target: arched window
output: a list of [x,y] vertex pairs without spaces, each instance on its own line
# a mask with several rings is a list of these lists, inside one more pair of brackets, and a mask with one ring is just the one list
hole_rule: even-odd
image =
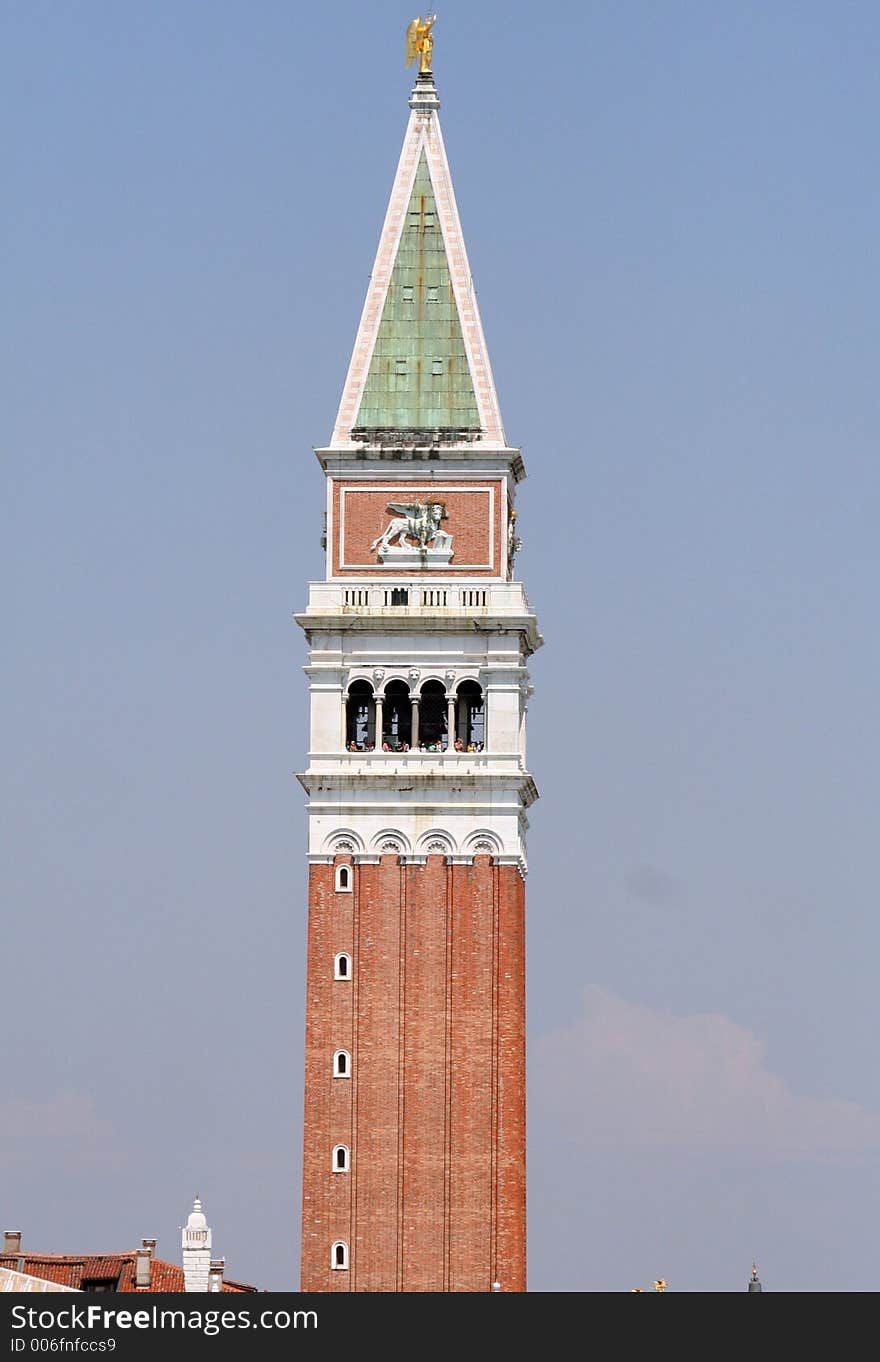
[[351,1058],[349,1053],[345,1050],[340,1050],[334,1053],[333,1064],[333,1074],[334,1078],[350,1078],[351,1074]]
[[343,1144],[339,1144],[333,1148],[331,1165],[333,1173],[347,1173],[350,1169],[350,1152],[348,1147]]
[[352,976],[352,963],[350,955],[343,952],[336,955],[334,959],[334,979],[339,980],[350,980]]
[[477,682],[469,680],[461,683],[457,691],[457,717],[456,732],[457,744],[466,751],[483,751],[485,744],[485,709],[482,690]]
[[445,689],[440,681],[427,681],[421,689],[419,737],[419,750],[444,750],[447,745],[447,703]]
[[357,680],[350,685],[346,703],[346,749],[350,751],[371,751],[375,745],[375,705],[372,686],[366,680]]
[[352,873],[351,866],[347,864],[342,864],[336,867],[335,878],[335,888],[337,892],[352,892]]
[[348,1245],[343,1241],[337,1241],[332,1245],[331,1256],[331,1269],[336,1270],[347,1270],[349,1265],[348,1260]]
[[385,689],[384,695],[382,731],[382,749],[394,751],[409,750],[411,743],[411,702],[409,690],[405,682],[397,680],[389,682]]

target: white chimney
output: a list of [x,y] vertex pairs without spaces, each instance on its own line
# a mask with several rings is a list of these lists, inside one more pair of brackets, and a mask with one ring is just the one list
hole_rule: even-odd
[[211,1231],[207,1224],[199,1198],[197,1196],[182,1235],[184,1282],[184,1292],[208,1292],[211,1261]]
[[142,1239],[142,1248],[136,1251],[135,1260],[135,1285],[137,1289],[149,1289],[151,1284],[151,1262],[156,1243],[156,1239]]

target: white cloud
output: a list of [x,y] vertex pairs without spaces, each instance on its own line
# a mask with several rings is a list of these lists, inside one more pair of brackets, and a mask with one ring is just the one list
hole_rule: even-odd
[[16,1098],[0,1104],[0,1166],[10,1166],[48,1157],[54,1162],[61,1160],[80,1164],[100,1161],[104,1163],[120,1161],[114,1146],[114,1133],[111,1124],[97,1115],[91,1098],[85,1094],[74,1092],[61,1092],[45,1102],[30,1102]]
[[880,1117],[849,1101],[820,1099],[795,1094],[765,1066],[762,1043],[751,1031],[721,1014],[677,1017],[633,1005],[605,990],[591,986],[584,990],[584,1015],[572,1025],[537,1038],[532,1049],[530,1076],[531,1118],[559,1126],[559,1133],[591,1148],[671,1147],[751,1149],[779,1154],[857,1151],[880,1146]]

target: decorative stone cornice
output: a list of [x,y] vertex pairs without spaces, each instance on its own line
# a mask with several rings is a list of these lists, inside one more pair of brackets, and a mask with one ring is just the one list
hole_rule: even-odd
[[[314,452],[324,472],[344,474],[356,471],[360,480],[412,478],[412,463],[429,462],[436,473],[449,473],[459,479],[478,478],[494,472],[510,473],[516,485],[526,478],[526,471],[521,451],[498,442],[490,442],[482,437],[474,443],[459,441],[452,445],[404,445],[383,439],[382,443],[346,443],[314,448]],[[365,466],[365,455],[370,458]]]

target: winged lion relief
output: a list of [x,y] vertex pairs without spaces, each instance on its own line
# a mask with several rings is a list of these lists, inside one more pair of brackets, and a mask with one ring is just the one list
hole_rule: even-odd
[[448,515],[445,503],[438,501],[419,503],[388,503],[386,510],[392,517],[386,528],[370,545],[370,552],[377,552],[383,562],[391,557],[398,561],[416,555],[438,562],[448,562],[452,555],[453,536],[441,528]]

